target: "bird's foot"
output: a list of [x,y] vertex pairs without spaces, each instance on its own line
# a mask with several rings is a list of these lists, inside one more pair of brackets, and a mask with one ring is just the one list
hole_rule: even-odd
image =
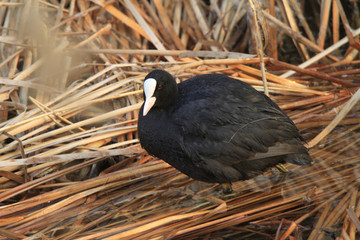
[[231,185],[231,183],[222,183],[221,186],[224,194],[231,194],[233,191]]

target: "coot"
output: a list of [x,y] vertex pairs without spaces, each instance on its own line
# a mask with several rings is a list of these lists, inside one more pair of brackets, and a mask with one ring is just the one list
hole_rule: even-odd
[[178,84],[170,73],[162,70],[154,70],[145,77],[144,86],[144,97],[145,101],[140,110],[138,122],[138,133],[141,145],[148,153],[165,161],[186,175],[197,180],[214,183],[227,183],[252,178],[262,173],[269,168],[285,162],[301,165],[311,164],[312,160],[302,142],[302,138],[292,120],[269,98],[246,83],[221,74],[209,74],[196,76]]

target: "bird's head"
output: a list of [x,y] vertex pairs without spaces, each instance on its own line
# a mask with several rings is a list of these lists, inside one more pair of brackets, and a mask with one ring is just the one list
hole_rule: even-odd
[[178,91],[177,83],[171,74],[163,70],[154,70],[148,74],[145,78],[144,83],[144,101],[145,99],[142,116],[146,116],[149,111],[153,108],[165,108],[169,106],[176,99]]

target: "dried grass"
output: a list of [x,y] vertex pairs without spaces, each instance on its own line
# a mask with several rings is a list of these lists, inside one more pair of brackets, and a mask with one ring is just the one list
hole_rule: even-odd
[[[333,236],[342,239],[359,239],[360,195],[359,191],[360,139],[359,100],[360,96],[359,25],[357,11],[351,12],[353,2],[342,6],[339,0],[325,1],[319,6],[314,2],[311,6],[320,11],[308,12],[294,0],[269,1],[269,6],[261,5],[256,1],[187,1],[136,0],[113,1],[93,0],[47,1],[0,2],[0,20],[2,18],[0,100],[0,202],[0,239],[179,239],[214,238],[235,239],[328,239]],[[189,179],[162,161],[149,156],[139,146],[136,132],[137,116],[142,100],[141,84],[145,75],[154,68],[166,69],[182,81],[192,76],[207,73],[222,73],[247,82],[259,90],[267,93],[284,109],[297,125],[308,142],[315,165],[308,167],[286,165],[291,172],[284,180],[278,173],[269,172],[252,180],[234,183],[234,194],[224,196],[217,185],[202,183]],[[255,53],[261,49],[261,32],[268,41],[267,57],[261,58],[240,52]]]

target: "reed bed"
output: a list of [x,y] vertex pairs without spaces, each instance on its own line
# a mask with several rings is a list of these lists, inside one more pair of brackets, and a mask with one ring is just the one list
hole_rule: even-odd
[[[8,0],[0,3],[1,35],[0,42],[1,57],[0,100],[0,239],[283,239],[358,239],[360,228],[360,196],[359,187],[360,165],[360,114],[358,101],[360,97],[359,44],[360,25],[356,1],[314,1],[307,6],[308,1],[199,1],[125,0],[115,1],[93,0],[46,1],[42,0],[22,1]],[[137,136],[137,115],[142,102],[142,80],[147,73],[157,67],[171,72],[180,82],[199,74],[222,73],[246,82],[268,95],[294,120],[306,140],[315,164],[309,167],[286,165],[290,172],[284,175],[272,170],[254,179],[233,184],[234,193],[225,196],[217,184],[207,184],[190,179],[161,160],[148,155],[140,146]]]

